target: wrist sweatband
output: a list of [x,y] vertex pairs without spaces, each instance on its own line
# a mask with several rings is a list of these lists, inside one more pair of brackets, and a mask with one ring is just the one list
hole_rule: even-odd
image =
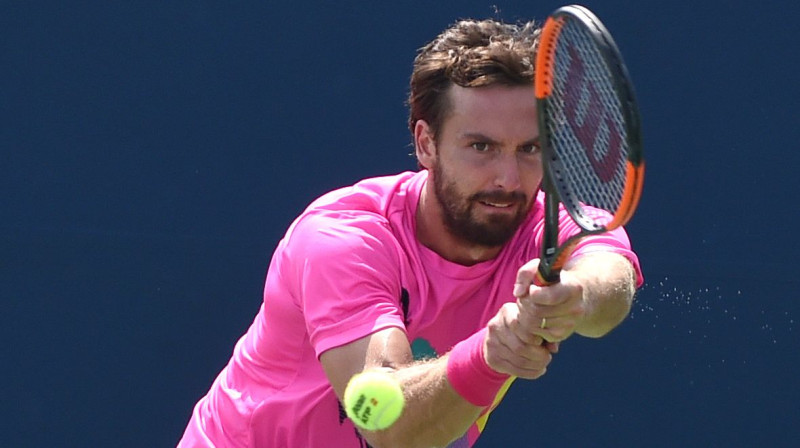
[[497,394],[510,376],[494,371],[486,362],[484,356],[484,345],[487,329],[485,328],[455,345],[448,356],[446,375],[453,389],[466,400],[472,404],[481,407],[486,407],[492,404]]

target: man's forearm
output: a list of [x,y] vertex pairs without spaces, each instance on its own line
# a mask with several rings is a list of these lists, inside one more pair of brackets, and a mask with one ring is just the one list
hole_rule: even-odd
[[324,352],[320,358],[334,388],[341,399],[346,385],[353,373],[353,366],[360,365],[366,353],[366,369],[384,370],[400,383],[406,400],[404,411],[398,420],[386,430],[373,432],[362,430],[361,432],[372,447],[425,447],[446,446],[453,440],[463,435],[480,414],[483,408],[471,404],[453,389],[447,376],[450,353],[438,358],[414,362],[405,333],[396,328],[389,328],[348,344]]
[[610,252],[598,252],[583,255],[569,262],[562,273],[575,279],[583,286],[583,296],[586,313],[584,319],[577,325],[576,332],[583,336],[597,338],[605,335],[621,323],[629,313],[635,292],[636,276],[633,266],[628,259],[621,255]]
[[441,358],[431,361],[417,363],[395,371],[393,375],[400,381],[407,395],[405,418],[384,434],[374,434],[376,446],[444,446],[464,433],[480,414],[481,409],[468,403],[451,388],[446,377],[446,358]]

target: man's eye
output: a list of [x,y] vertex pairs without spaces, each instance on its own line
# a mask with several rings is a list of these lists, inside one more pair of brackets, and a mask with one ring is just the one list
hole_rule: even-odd
[[489,150],[489,144],[484,142],[476,142],[471,145],[473,149],[478,150],[476,151],[484,152]]
[[539,149],[538,145],[532,144],[530,145],[526,145],[521,148],[522,152],[530,154],[534,154],[538,152],[540,150]]

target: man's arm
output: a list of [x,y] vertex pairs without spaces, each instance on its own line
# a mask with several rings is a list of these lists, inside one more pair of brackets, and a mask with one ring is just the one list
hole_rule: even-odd
[[[373,447],[443,447],[464,434],[485,408],[472,404],[459,394],[448,379],[448,361],[454,351],[433,360],[415,362],[405,333],[397,328],[389,328],[342,346],[325,351],[319,358],[338,397],[341,401],[347,384],[353,375],[365,370],[381,369],[388,372],[400,382],[406,401],[404,412],[392,426],[385,430],[374,432],[359,430]],[[544,374],[556,348],[549,344],[542,345],[543,340],[518,319],[520,314],[516,303],[509,303],[504,306],[489,323],[485,333],[479,332],[459,344],[477,343],[482,352],[481,362],[494,372],[528,379],[535,379]],[[483,378],[475,378],[476,387],[484,387]],[[465,352],[460,349],[459,356]]]
[[582,285],[585,313],[583,319],[578,323],[575,332],[586,337],[598,338],[605,335],[617,326],[626,318],[630,311],[636,289],[636,274],[630,261],[620,254],[609,252],[597,252],[587,254],[576,258],[568,263],[563,271],[568,279],[578,282]]
[[405,333],[398,328],[390,328],[373,334],[349,344],[326,351],[320,358],[327,375],[339,399],[343,399],[344,391],[350,378],[363,370],[383,369],[389,372],[401,385],[407,402],[400,419],[387,430],[373,432],[359,430],[369,443],[376,448],[385,447],[446,446],[449,442],[463,434],[478,417],[482,409],[469,403],[456,393],[446,379],[446,356],[423,362],[414,362],[410,346]]

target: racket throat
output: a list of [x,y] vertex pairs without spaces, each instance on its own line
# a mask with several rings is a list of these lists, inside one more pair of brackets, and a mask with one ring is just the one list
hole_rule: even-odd
[[558,226],[559,222],[559,202],[555,194],[549,193],[554,190],[551,178],[547,175],[545,181],[550,191],[545,196],[545,226],[542,244],[544,258],[552,262],[557,252],[559,230]]
[[553,190],[552,180],[547,172],[544,179],[545,187],[545,226],[542,241],[542,254],[536,279],[538,284],[542,286],[560,282],[560,271],[563,263],[558,263],[559,253],[558,246],[559,202],[555,194],[552,194]]

